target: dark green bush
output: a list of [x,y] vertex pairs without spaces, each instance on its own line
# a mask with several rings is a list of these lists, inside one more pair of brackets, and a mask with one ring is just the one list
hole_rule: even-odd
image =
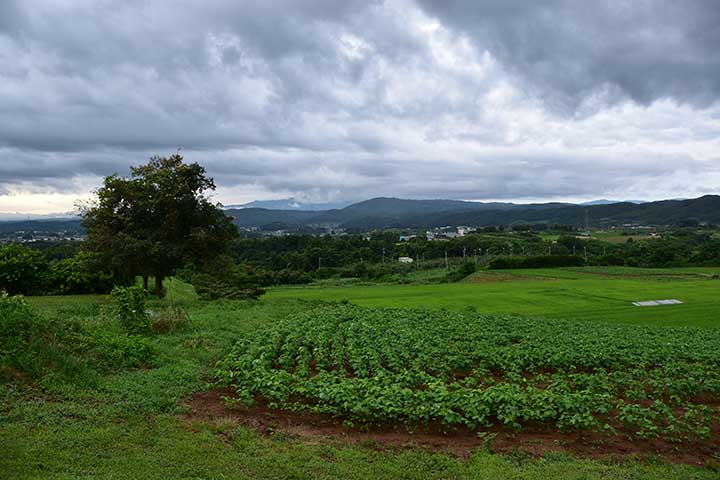
[[40,251],[24,247],[19,244],[11,244],[0,247],[0,290],[6,291],[10,294],[19,294],[32,295],[44,293],[47,281],[48,261]]
[[471,262],[462,262],[459,266],[454,268],[448,273],[446,277],[446,281],[451,282],[456,282],[461,280],[470,275],[476,271],[476,265]]
[[51,256],[52,251],[45,252],[18,244],[0,246],[0,290],[4,290],[11,294],[34,295],[59,294],[108,293],[116,280],[112,274],[100,266],[92,255],[82,251],[77,251],[71,256],[53,260]]
[[180,278],[193,285],[198,295],[205,300],[211,300],[223,298],[228,299],[255,299],[266,292],[260,287],[273,283],[271,277],[262,271],[257,271],[248,265],[237,264],[228,256],[219,256],[213,263],[202,266],[188,265],[176,273]]
[[189,281],[194,287],[197,293],[203,300],[228,299],[238,300],[239,299],[256,299],[266,292],[259,287],[243,286],[234,283],[227,279],[220,278],[214,275],[206,273],[199,273],[195,272],[189,277]]
[[80,251],[73,256],[49,263],[48,279],[45,293],[56,294],[108,293],[113,287],[113,274],[98,268],[91,254]]
[[582,266],[586,264],[584,260],[581,256],[565,255],[547,255],[545,256],[519,257],[501,257],[491,260],[488,265],[488,269],[512,269],[535,268],[546,268],[561,267]]

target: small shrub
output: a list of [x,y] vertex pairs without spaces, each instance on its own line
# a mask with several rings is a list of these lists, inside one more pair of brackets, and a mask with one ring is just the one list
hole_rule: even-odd
[[476,267],[474,263],[468,262],[463,262],[462,264],[455,268],[447,274],[445,280],[448,282],[457,282],[463,279],[472,274],[476,271]]
[[145,309],[145,301],[148,293],[142,288],[137,286],[130,287],[115,287],[112,292],[112,296],[114,301],[114,309],[115,313],[125,329],[131,334],[138,334],[148,332],[150,325],[150,319]]
[[32,311],[27,303],[22,296],[10,296],[3,291],[0,295],[0,340],[3,352],[11,351],[24,346],[26,338],[39,330],[39,320],[36,314]]
[[184,310],[176,306],[172,306],[162,310],[151,312],[150,326],[150,330],[155,333],[165,333],[179,331],[185,328],[188,322],[188,317]]
[[10,296],[3,291],[0,295],[0,366],[7,368],[20,369],[26,364],[29,368],[32,357],[30,345],[41,335],[42,327],[40,319],[30,308],[22,296]]
[[109,368],[119,368],[147,366],[155,356],[155,352],[150,343],[146,338],[138,335],[106,335],[99,338],[96,346],[97,352]]

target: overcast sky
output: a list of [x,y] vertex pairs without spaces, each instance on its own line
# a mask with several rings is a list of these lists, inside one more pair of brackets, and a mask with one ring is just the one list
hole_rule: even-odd
[[720,190],[720,0],[521,1],[517,0],[264,0],[260,1],[2,0],[0,4],[0,211],[45,213],[71,210],[76,199],[86,198],[106,174],[127,174],[129,166],[144,163],[152,154],[169,155],[181,147],[186,159],[203,164],[219,186],[215,198],[227,204],[292,196],[309,201],[354,201],[379,196],[529,201],[692,197]]

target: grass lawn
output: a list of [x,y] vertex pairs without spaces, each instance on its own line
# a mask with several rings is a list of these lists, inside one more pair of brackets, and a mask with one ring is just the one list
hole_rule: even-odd
[[614,231],[595,231],[590,234],[594,239],[616,244],[625,243],[631,238],[635,241],[641,241],[654,238],[647,234],[628,235],[624,235],[620,232]]
[[[275,299],[295,298],[319,300],[335,300],[346,299],[359,305],[440,308],[459,310],[472,306],[482,313],[510,313],[524,315],[556,317],[668,326],[720,326],[720,280],[710,278],[711,273],[720,273],[720,268],[660,269],[604,268],[590,268],[521,270],[481,272],[477,275],[486,281],[453,283],[434,285],[382,285],[322,288],[310,287],[274,288],[269,291],[268,298]],[[631,305],[634,300],[679,299],[685,304],[654,307],[638,307]]]
[[[333,288],[275,289],[259,301],[198,302],[184,285],[170,283],[169,299],[150,306],[156,309],[172,302],[182,305],[188,314],[188,325],[182,331],[146,336],[158,355],[148,367],[107,370],[83,383],[66,382],[50,374],[33,386],[22,382],[0,386],[0,479],[335,479],[339,478],[438,479],[490,478],[497,479],[718,479],[718,470],[665,463],[661,459],[582,460],[555,453],[534,459],[523,455],[494,455],[480,450],[466,458],[408,448],[385,450],[344,444],[340,440],[310,441],[279,435],[262,436],[232,421],[187,421],[183,416],[182,397],[206,389],[215,362],[227,353],[235,341],[294,312],[313,306],[308,300],[348,298],[360,304],[460,308],[475,304],[482,311],[504,311],[622,321],[714,326],[720,302],[716,299],[720,282],[708,280],[661,281],[591,278],[546,281],[531,280],[434,285]],[[28,298],[32,306],[46,316],[71,319],[100,334],[117,334],[120,330],[118,321],[103,313],[108,299],[102,296]],[[688,301],[687,305],[642,311],[624,305],[630,299],[675,297]]]

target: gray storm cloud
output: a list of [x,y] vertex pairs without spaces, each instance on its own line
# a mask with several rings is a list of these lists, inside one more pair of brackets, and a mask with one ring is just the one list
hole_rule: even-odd
[[0,194],[37,191],[76,192],[111,172],[123,173],[155,153],[168,154],[180,147],[189,160],[203,162],[229,202],[252,195],[357,200],[378,195],[463,198],[545,198],[619,195],[682,196],[711,192],[719,183],[720,4],[713,1],[518,2],[514,1],[288,1],[241,2],[225,1],[129,2],[49,1],[0,3]]
[[720,43],[720,3],[714,0],[691,0],[680,2],[669,0],[644,0],[597,2],[580,2],[572,0],[556,0],[533,2],[517,0],[449,0],[445,1],[419,0],[423,9],[447,25],[467,33],[479,45],[489,50],[513,72],[553,106],[575,108],[589,96],[600,94],[610,103],[627,97],[646,106],[659,98],[668,98],[704,107],[715,102],[720,94],[720,54],[717,48]]

